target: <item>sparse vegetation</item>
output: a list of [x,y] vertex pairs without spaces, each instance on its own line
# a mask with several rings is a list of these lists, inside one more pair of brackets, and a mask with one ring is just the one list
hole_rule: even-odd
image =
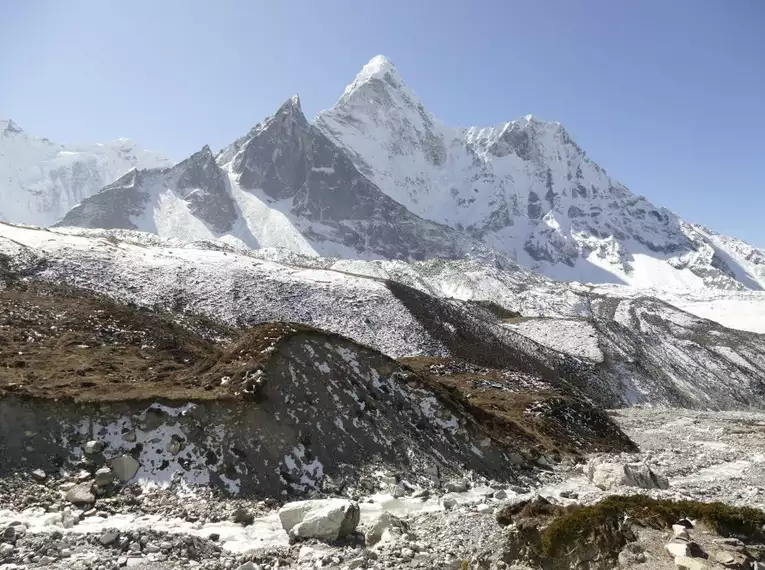
[[659,500],[641,495],[631,496],[611,496],[592,506],[576,506],[567,508],[558,514],[543,530],[541,534],[543,556],[553,556],[564,551],[578,541],[585,540],[596,534],[602,534],[604,530],[618,525],[620,521],[627,517],[636,524],[656,528],[666,528],[683,518],[693,519],[701,522],[722,536],[734,536],[743,538],[749,541],[762,541],[764,537],[762,528],[765,523],[765,512],[750,507],[736,507],[719,502],[705,503],[693,501],[679,501]]

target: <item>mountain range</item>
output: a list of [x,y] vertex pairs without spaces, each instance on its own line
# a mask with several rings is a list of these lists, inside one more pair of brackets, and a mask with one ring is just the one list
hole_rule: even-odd
[[[542,121],[530,115],[491,127],[451,128],[430,113],[387,58],[379,55],[367,63],[331,109],[321,112],[313,122],[306,120],[297,97],[290,98],[274,114],[216,154],[208,146],[171,167],[161,156],[139,150],[128,140],[74,152],[57,147],[46,154],[36,150],[50,144],[28,137],[8,121],[1,135],[5,151],[0,160],[3,171],[21,170],[21,165],[43,164],[38,170],[26,166],[26,183],[18,175],[2,186],[0,217],[9,221],[45,225],[62,225],[112,229],[134,229],[187,240],[219,240],[244,248],[285,248],[301,255],[341,257],[347,259],[456,259],[474,256],[520,270],[512,261],[543,275],[569,281],[624,284],[642,288],[760,290],[765,286],[765,251],[691,223],[637,195],[612,178],[581,149],[560,123]],[[52,167],[66,156],[65,177]]]
[[28,134],[12,120],[0,120],[0,220],[44,226],[53,224],[61,219],[69,209],[90,196],[129,170],[167,166],[172,162],[161,154],[141,149],[133,140],[119,139],[103,144],[66,145],[55,143],[46,138],[37,138]]

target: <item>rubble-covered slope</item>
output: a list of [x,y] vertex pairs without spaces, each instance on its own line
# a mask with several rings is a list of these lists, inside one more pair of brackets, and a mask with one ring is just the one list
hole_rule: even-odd
[[[514,480],[544,453],[579,454],[599,442],[597,430],[606,429],[617,435],[610,448],[632,450],[632,443],[602,414],[584,401],[569,396],[563,401],[569,412],[539,422],[540,428],[563,429],[573,421],[591,427],[583,439],[573,439],[566,445],[501,425],[489,430],[481,420],[479,405],[466,406],[438,383],[374,350],[338,335],[296,324],[270,323],[242,330],[221,326],[191,315],[161,314],[121,304],[80,289],[18,279],[6,271],[0,303],[4,317],[0,325],[0,446],[4,471],[39,468],[45,472],[81,464],[89,468],[106,495],[114,482],[94,472],[107,462],[122,484],[133,482],[168,484],[178,479],[190,484],[211,485],[235,493],[276,497],[313,491],[336,492],[379,470],[405,473],[409,482],[431,484],[443,477],[455,477],[467,469],[496,480]],[[520,413],[552,398],[498,389],[505,399],[515,400]]]
[[68,210],[133,168],[149,168],[169,166],[170,161],[158,153],[141,149],[135,142],[128,139],[120,139],[102,144],[78,145],[64,145],[55,143],[45,138],[37,138],[27,133],[11,120],[0,120],[0,220],[44,226],[50,225],[61,219]]
[[764,289],[763,251],[682,221],[676,214],[656,206],[613,179],[580,148],[560,123],[543,121],[530,115],[491,127],[452,128],[444,124],[426,108],[387,58],[378,55],[364,67],[333,107],[318,115],[315,125],[349,154],[357,168],[389,195],[420,216],[461,230],[536,271],[558,279],[600,283],[622,283],[640,287],[740,289]]
[[[331,269],[268,261],[248,254],[175,242],[137,233],[31,229],[1,225],[0,249],[10,270],[42,280],[75,285],[124,302],[179,314],[203,315],[236,327],[274,321],[298,322],[339,333],[396,358],[408,356],[449,356],[485,367],[514,370],[538,376],[557,389],[588,396],[594,403],[613,407],[638,403],[687,405],[693,407],[738,408],[757,405],[765,399],[760,386],[765,365],[761,357],[765,348],[762,335],[731,330],[649,298],[633,300],[574,289],[568,291],[584,318],[581,330],[575,327],[562,337],[567,342],[550,342],[516,325],[527,318],[495,302],[440,297],[423,287]],[[545,290],[541,285],[527,298],[537,307],[544,306]],[[561,284],[546,293],[559,301]],[[475,266],[472,279],[480,285],[480,273]],[[428,265],[413,264],[408,274]],[[490,271],[487,278],[497,287]],[[550,320],[551,328],[563,328]],[[571,344],[583,347],[572,351]]]

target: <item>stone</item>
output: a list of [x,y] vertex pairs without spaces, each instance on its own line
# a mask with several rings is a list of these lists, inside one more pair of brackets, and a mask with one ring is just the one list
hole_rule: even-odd
[[690,553],[689,548],[687,543],[683,542],[670,542],[664,547],[670,555],[674,557],[687,557]]
[[108,530],[103,533],[99,539],[101,545],[107,546],[115,542],[119,537],[119,532],[115,530]]
[[450,510],[457,506],[458,503],[455,497],[447,495],[440,500],[445,510]]
[[3,537],[3,542],[8,543],[14,544],[19,537],[15,526],[11,525],[4,530]]
[[326,540],[336,540],[342,538],[355,531],[360,519],[360,509],[358,503],[342,499],[328,499],[324,500],[316,500],[298,501],[285,504],[279,511],[279,519],[284,529],[293,538],[297,539],[314,538]]
[[253,524],[255,516],[247,509],[243,507],[239,507],[233,511],[231,516],[231,520],[236,523],[246,526]]
[[31,472],[31,474],[32,478],[39,482],[45,481],[47,477],[46,473],[41,469],[36,469]]
[[687,557],[689,556],[677,556],[674,561],[677,567],[677,570],[706,570],[709,568],[702,559]]
[[498,490],[493,494],[493,498],[498,500],[502,500],[507,499],[508,496],[506,491],[504,490]]
[[468,483],[464,480],[453,480],[445,483],[444,488],[447,492],[465,492],[469,489]]
[[722,551],[718,551],[715,555],[715,560],[727,568],[735,569],[744,568],[748,568],[750,564],[750,559],[747,555],[740,552]]
[[676,524],[672,526],[673,533],[675,538],[688,541],[690,540],[690,535],[687,528],[683,525]]
[[687,529],[691,529],[695,527],[694,522],[686,518],[684,518],[679,520],[679,521],[675,524],[684,526]]
[[14,546],[11,544],[7,543],[3,542],[5,543],[0,543],[0,561],[14,552]]
[[89,455],[93,455],[101,452],[104,448],[103,442],[95,440],[91,440],[86,443],[84,447],[85,453]]
[[669,482],[666,477],[654,471],[644,463],[636,463],[630,464],[614,462],[606,462],[599,460],[592,460],[587,466],[586,473],[589,479],[598,487],[604,490],[612,490],[623,486],[647,489],[669,489]]
[[115,476],[111,468],[105,466],[98,469],[95,473],[95,484],[100,487],[108,486],[114,482]]
[[480,504],[476,507],[476,512],[483,514],[492,513],[494,509],[491,505],[484,503]]
[[719,563],[725,565],[730,565],[735,563],[736,561],[735,557],[729,552],[725,551],[720,551],[715,554],[715,560]]
[[143,550],[144,552],[149,553],[155,553],[160,552],[161,548],[157,545],[151,542],[147,543]]
[[140,467],[140,463],[136,459],[129,455],[123,455],[116,458],[111,461],[111,468],[115,476],[123,483],[130,481],[135,475]]
[[81,483],[71,488],[65,495],[66,500],[71,503],[77,505],[88,505],[95,502],[95,497],[91,490],[92,486],[92,482],[84,482],[86,483]]
[[38,564],[41,566],[45,566],[53,563],[57,560],[55,558],[48,556],[42,556],[39,561]]
[[379,515],[368,524],[365,534],[365,542],[367,546],[371,546],[377,544],[382,538],[384,532],[391,527],[406,529],[407,525],[399,518],[386,511]]
[[632,542],[627,544],[619,553],[618,558],[619,565],[623,567],[630,567],[637,564],[641,564],[647,561],[644,547],[636,542]]
[[261,566],[251,561],[248,561],[243,564],[236,569],[237,570],[261,570]]

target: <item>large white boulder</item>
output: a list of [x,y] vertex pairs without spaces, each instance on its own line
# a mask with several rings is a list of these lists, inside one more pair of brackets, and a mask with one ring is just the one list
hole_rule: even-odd
[[669,481],[665,476],[652,470],[649,466],[643,463],[629,463],[607,462],[593,460],[587,466],[586,473],[589,479],[598,487],[604,490],[610,490],[624,486],[648,489],[669,489]]
[[312,500],[292,502],[285,505],[280,509],[279,514],[280,521],[284,529],[292,537],[298,539],[315,538],[325,540],[335,540],[342,538],[355,531],[360,519],[360,509],[358,503],[342,499],[328,499],[326,500]]

